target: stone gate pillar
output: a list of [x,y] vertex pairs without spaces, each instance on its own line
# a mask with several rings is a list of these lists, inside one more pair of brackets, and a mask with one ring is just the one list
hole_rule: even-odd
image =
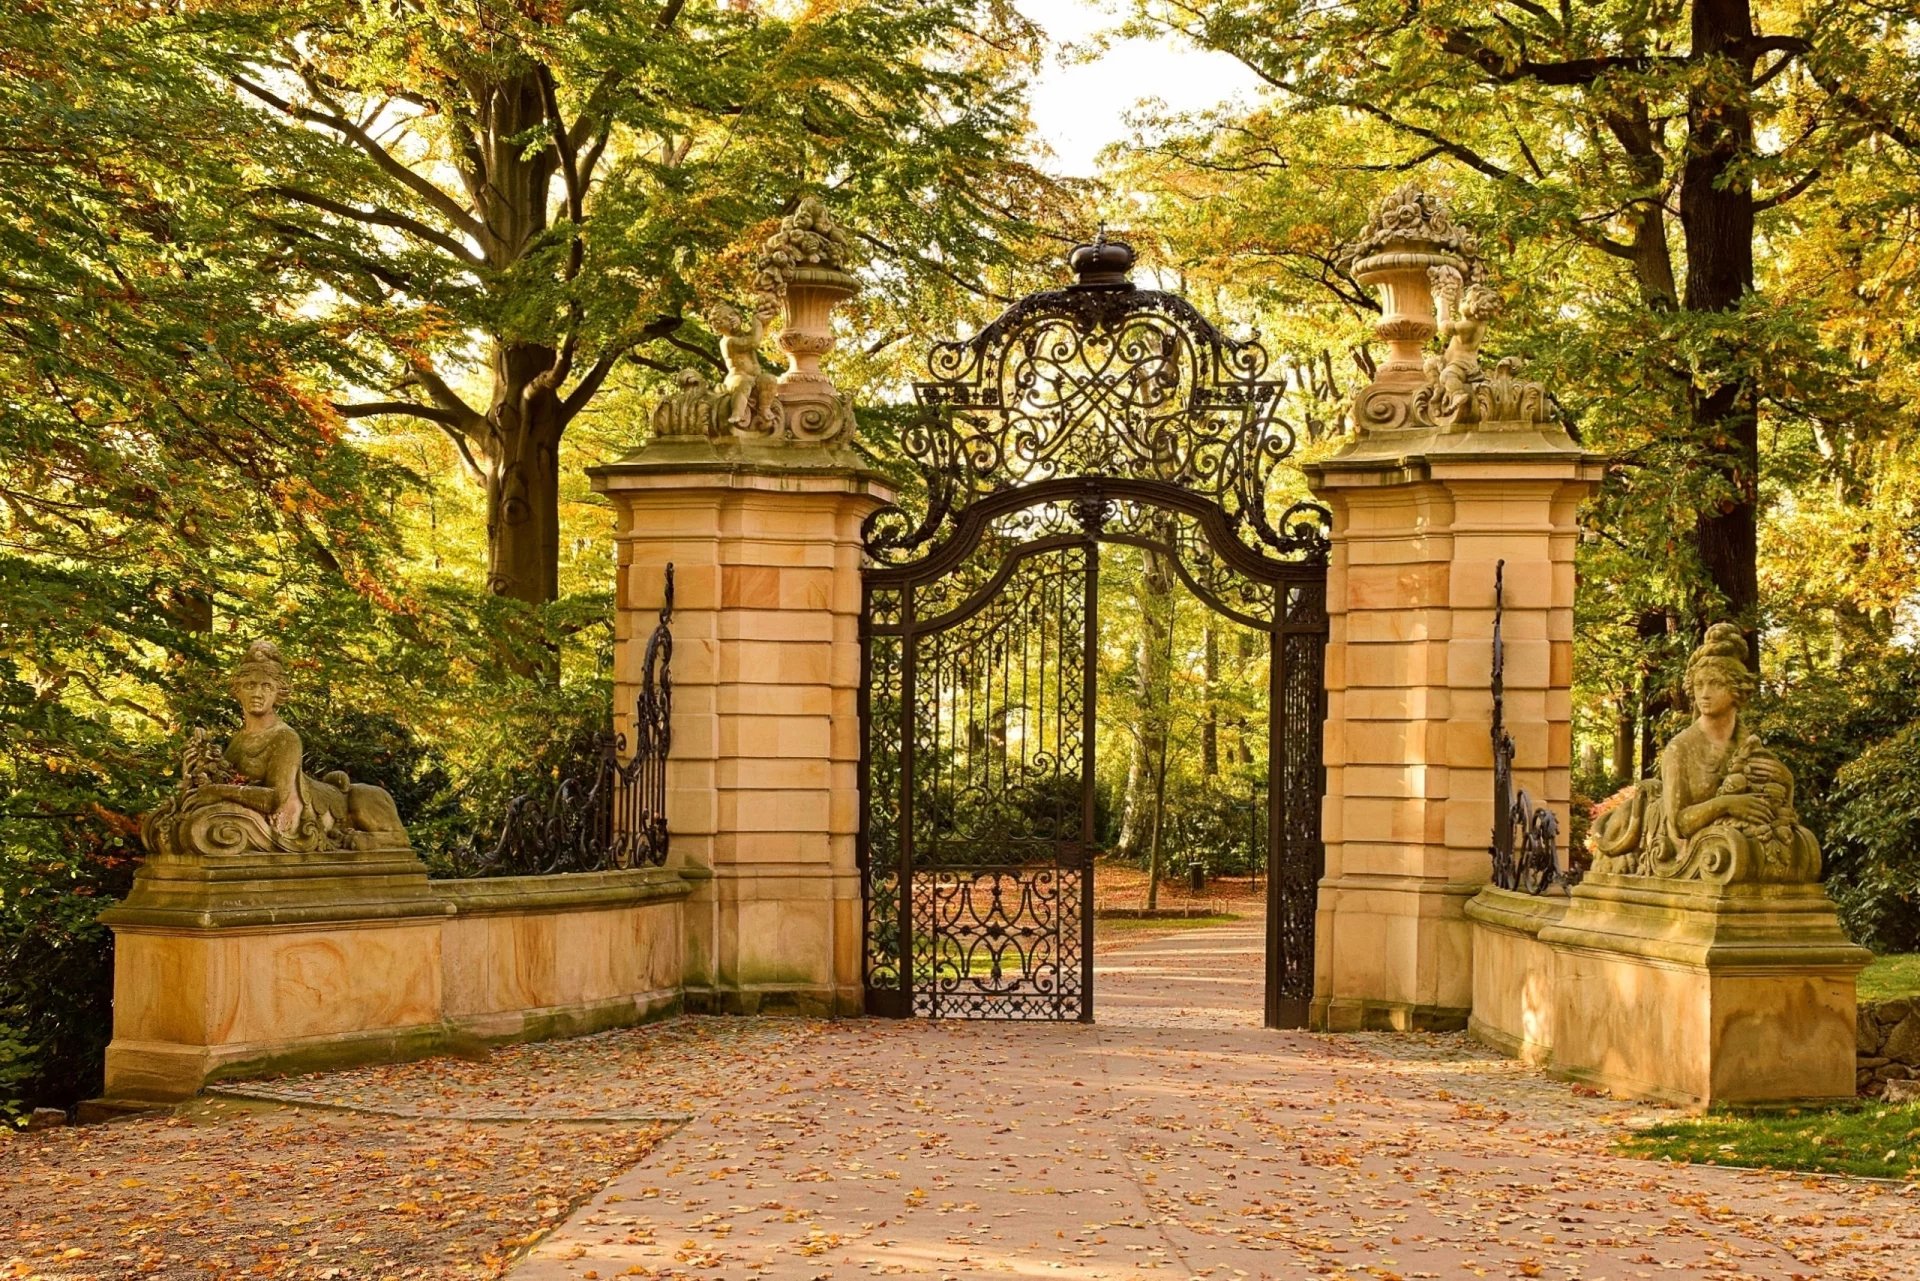
[[[1479,368],[1478,343],[1497,305],[1471,236],[1452,223],[1440,202],[1407,186],[1383,201],[1352,251],[1356,277],[1381,287],[1384,311],[1377,328],[1391,354],[1353,404],[1355,440],[1336,457],[1308,468],[1310,483],[1335,516],[1328,590],[1325,863],[1317,916],[1313,1026],[1329,1029],[1465,1027],[1472,1005],[1472,947],[1464,905],[1489,876],[1489,844],[1494,821],[1490,675],[1495,568],[1504,559],[1507,721],[1516,744],[1515,783],[1565,817],[1570,788],[1572,636],[1577,505],[1599,479],[1600,464],[1546,416],[1543,391],[1504,360],[1490,373]],[[1443,358],[1425,354],[1437,329],[1448,342]]]
[[[718,389],[690,370],[652,416],[653,438],[639,452],[589,473],[614,506],[617,546],[615,729],[627,731],[664,590],[666,565],[674,565],[671,749],[666,763],[669,866],[698,883],[687,908],[686,999],[691,1009],[737,1013],[779,1010],[853,1015],[862,1011],[862,891],[857,868],[862,523],[893,494],[850,448],[853,412],[818,364],[832,348],[831,309],[858,290],[846,270],[847,239],[818,201],[809,197],[788,217],[755,257],[755,311],[709,305],[705,319],[720,333],[729,376]],[[758,349],[775,312],[784,317],[777,339],[791,366],[779,378],[763,373]]]
[[594,483],[615,504],[618,551],[615,689],[616,727],[624,731],[639,687],[642,659],[661,604],[666,564],[675,566],[672,745],[667,767],[670,866],[698,883],[687,908],[686,990],[689,1008],[737,1014],[773,1009],[853,1015],[861,1011],[861,888],[856,867],[861,522],[890,496],[879,479],[839,452],[724,446],[667,439],[593,473]]

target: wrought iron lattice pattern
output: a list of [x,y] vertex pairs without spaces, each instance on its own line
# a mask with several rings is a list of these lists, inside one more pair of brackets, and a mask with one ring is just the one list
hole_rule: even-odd
[[915,635],[907,867],[912,889],[912,1012],[936,1016],[1081,1018],[1089,1012],[1081,937],[1091,906],[1087,840],[1091,814],[1089,662],[1098,551],[1080,542],[1018,552],[970,599],[932,619]]
[[901,564],[926,556],[929,548],[954,535],[963,515],[984,495],[1073,476],[1145,481],[1181,488],[1206,501],[1247,548],[1284,557],[1325,558],[1329,513],[1317,504],[1298,500],[1270,519],[1280,465],[1291,458],[1303,433],[1278,413],[1290,391],[1311,404],[1321,391],[1314,375],[1298,362],[1274,376],[1261,343],[1225,336],[1179,295],[1137,288],[1125,278],[1133,252],[1124,245],[1100,242],[1075,252],[1080,283],[1027,296],[971,338],[934,344],[927,361],[930,378],[914,385],[921,414],[902,432],[902,446],[926,485],[925,511],[916,523],[892,506],[871,515],[864,534],[868,553],[881,563]]
[[666,763],[671,746],[673,565],[666,566],[664,602],[644,653],[641,688],[636,698],[630,756],[627,735],[607,732],[590,735],[554,774],[508,800],[496,839],[488,849],[456,852],[451,867],[461,877],[538,875],[662,866],[667,859],[669,836],[665,811]]
[[1135,289],[1123,279],[1130,253],[1099,243],[1075,252],[1080,284],[1029,296],[972,339],[936,346],[917,394],[924,412],[904,441],[924,477],[926,505],[916,521],[898,508],[876,512],[863,532],[871,562],[865,577],[861,855],[866,903],[865,983],[871,1013],[947,1017],[1091,1019],[1094,705],[1101,542],[1126,544],[1164,554],[1182,583],[1213,610],[1269,637],[1270,654],[1266,854],[1269,877],[1268,1023],[1302,1026],[1311,992],[1313,918],[1322,854],[1326,512],[1281,498],[1296,435],[1276,414],[1287,380],[1270,378],[1259,344],[1229,340],[1176,296]]
[[1504,559],[1496,564],[1495,603],[1492,648],[1492,734],[1494,767],[1495,821],[1490,850],[1493,884],[1504,889],[1540,895],[1557,886],[1569,888],[1580,880],[1579,870],[1563,870],[1558,857],[1559,821],[1553,810],[1537,804],[1524,788],[1515,789],[1512,776],[1515,745],[1505,726],[1503,613],[1504,605]]

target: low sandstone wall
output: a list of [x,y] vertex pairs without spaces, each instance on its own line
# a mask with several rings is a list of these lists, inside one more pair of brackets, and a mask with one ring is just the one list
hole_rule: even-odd
[[1920,998],[1909,997],[1860,1006],[1857,1018],[1858,1044],[1857,1083],[1860,1094],[1876,1097],[1886,1092],[1888,1083],[1894,1081],[1920,1080]]
[[676,875],[646,870],[432,882],[433,892],[454,908],[441,929],[443,1016],[449,1025],[489,1041],[544,1039],[633,1024],[679,1006],[686,945],[682,905],[691,888]]
[[[1594,874],[1568,895],[1531,896],[1485,886],[1467,905],[1473,952],[1471,1032],[1482,1041],[1564,1077],[1620,1094],[1692,1107],[1808,1102],[1851,1097],[1856,1083],[1854,980],[1867,955],[1845,938],[1829,900],[1817,885],[1716,885]],[[1909,1027],[1904,1013],[1883,1040],[1920,1041],[1920,1019]]]
[[1564,917],[1567,904],[1563,897],[1523,894],[1489,886],[1470,901],[1465,912],[1472,923],[1473,1003],[1468,1032],[1479,1040],[1527,1063],[1542,1064],[1548,1060],[1553,1042],[1555,959],[1552,949],[1538,940],[1539,931]]
[[211,1082],[423,1057],[477,1040],[492,1043],[577,1034],[637,1023],[681,1008],[686,950],[685,902],[694,887],[676,872],[655,869],[430,883],[411,852],[348,852],[320,861],[245,854],[150,861],[127,901],[102,914],[116,934],[114,1028],[105,1063],[107,1101],[164,1102],[189,1098]]

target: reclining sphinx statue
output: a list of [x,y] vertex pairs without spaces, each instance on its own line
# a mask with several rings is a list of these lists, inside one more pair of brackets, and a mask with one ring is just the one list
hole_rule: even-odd
[[1747,664],[1748,646],[1737,626],[1721,623],[1711,626],[1686,668],[1686,689],[1697,719],[1671,740],[1660,755],[1657,776],[1628,789],[1620,803],[1597,819],[1590,835],[1596,872],[1716,883],[1809,883],[1820,877],[1820,853],[1815,835],[1798,822],[1791,773],[1748,727],[1742,712],[1758,685]]
[[255,641],[231,674],[229,689],[241,706],[244,724],[220,753],[204,729],[196,730],[184,753],[180,790],[142,818],[141,836],[152,853],[185,857],[213,853],[272,852],[295,854],[342,849],[405,849],[410,843],[391,795],[380,787],[352,782],[342,770],[317,778],[303,771],[303,748],[298,733],[279,716],[278,707],[289,691],[285,665],[272,641]]

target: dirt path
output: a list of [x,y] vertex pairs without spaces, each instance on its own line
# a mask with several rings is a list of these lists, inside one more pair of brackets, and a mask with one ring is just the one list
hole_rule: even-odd
[[1575,1092],[1448,1036],[1324,1037],[1259,1028],[1261,923],[1256,919],[1157,939],[1101,959],[1096,1026],[857,1021],[819,1025],[623,1175],[537,1247],[512,1281],[626,1276],[820,1278],[897,1275],[931,1277],[1573,1277],[1920,1278],[1920,1203],[1891,1187],[1652,1164],[1611,1156],[1608,1140],[1632,1109]]

